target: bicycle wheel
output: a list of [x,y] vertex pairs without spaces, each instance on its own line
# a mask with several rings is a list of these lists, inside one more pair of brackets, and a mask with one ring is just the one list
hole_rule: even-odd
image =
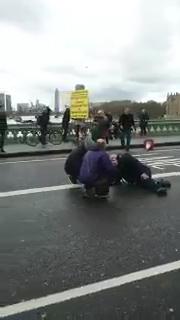
[[62,143],[63,139],[62,132],[54,131],[52,131],[51,133],[50,131],[49,138],[50,143],[55,144],[53,145],[58,145]]
[[37,133],[33,133],[31,132],[27,134],[26,139],[26,144],[33,147],[37,146],[39,142],[39,137]]

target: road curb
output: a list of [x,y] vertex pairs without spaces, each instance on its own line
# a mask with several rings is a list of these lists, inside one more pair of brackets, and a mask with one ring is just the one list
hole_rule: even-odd
[[[45,150],[47,149],[30,151],[25,151],[10,153],[1,154],[0,157],[1,158],[8,158],[19,157],[38,156],[49,155],[66,154],[70,153],[72,150],[72,148],[64,148],[66,149],[52,150]],[[155,143],[155,147],[161,147],[180,146],[180,142],[164,142],[160,143]],[[117,145],[113,146],[108,146],[107,149],[109,151],[118,150],[122,150],[122,147]],[[144,144],[140,143],[141,144],[135,144],[131,146],[131,149],[144,148]]]

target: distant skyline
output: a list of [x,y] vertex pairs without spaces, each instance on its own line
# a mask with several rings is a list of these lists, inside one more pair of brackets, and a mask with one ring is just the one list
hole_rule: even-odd
[[18,102],[27,102],[39,100],[46,104],[54,106],[54,91],[56,87],[61,91],[71,91],[77,83],[83,83],[90,92],[91,101],[119,100],[126,99],[141,101],[153,100],[162,101],[166,100],[167,92],[180,92],[180,45],[179,41],[180,31],[180,0],[98,0],[75,0],[0,0],[0,28],[1,48],[0,71],[0,91],[12,95],[13,106]]

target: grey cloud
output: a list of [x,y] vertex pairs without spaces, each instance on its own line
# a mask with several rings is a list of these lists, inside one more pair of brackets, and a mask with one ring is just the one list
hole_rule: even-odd
[[119,88],[114,86],[109,86],[111,87],[104,88],[100,90],[94,90],[94,94],[92,91],[91,99],[96,101],[100,101],[109,100],[107,101],[116,100],[135,100],[140,98],[140,94],[138,92],[134,92],[127,89],[127,90]]
[[[133,44],[128,47],[126,47],[123,53],[122,63],[123,69],[123,77],[125,81],[132,81],[145,84],[166,82],[170,70],[168,70],[168,62],[170,61],[173,32],[172,24],[167,18],[165,10],[175,0],[158,0],[160,1],[153,0],[149,2],[142,0],[141,6],[140,25],[141,31],[138,37],[134,39]],[[180,8],[180,3],[176,9]]]
[[34,30],[34,31],[42,27],[46,11],[46,5],[44,1],[42,0],[1,0],[0,3],[0,22],[6,22],[4,23],[12,24],[24,29],[30,30]]

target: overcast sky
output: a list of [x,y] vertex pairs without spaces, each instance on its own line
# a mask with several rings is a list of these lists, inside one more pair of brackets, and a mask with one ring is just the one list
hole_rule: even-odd
[[0,68],[0,90],[12,94],[13,102],[26,102],[38,98],[43,102],[52,104],[54,91],[57,86],[60,91],[69,91],[78,83],[83,83],[89,89],[92,100],[97,101],[119,99],[148,100],[153,99],[164,101],[168,91],[180,91],[180,0],[174,0],[0,0],[0,37],[1,41]]

